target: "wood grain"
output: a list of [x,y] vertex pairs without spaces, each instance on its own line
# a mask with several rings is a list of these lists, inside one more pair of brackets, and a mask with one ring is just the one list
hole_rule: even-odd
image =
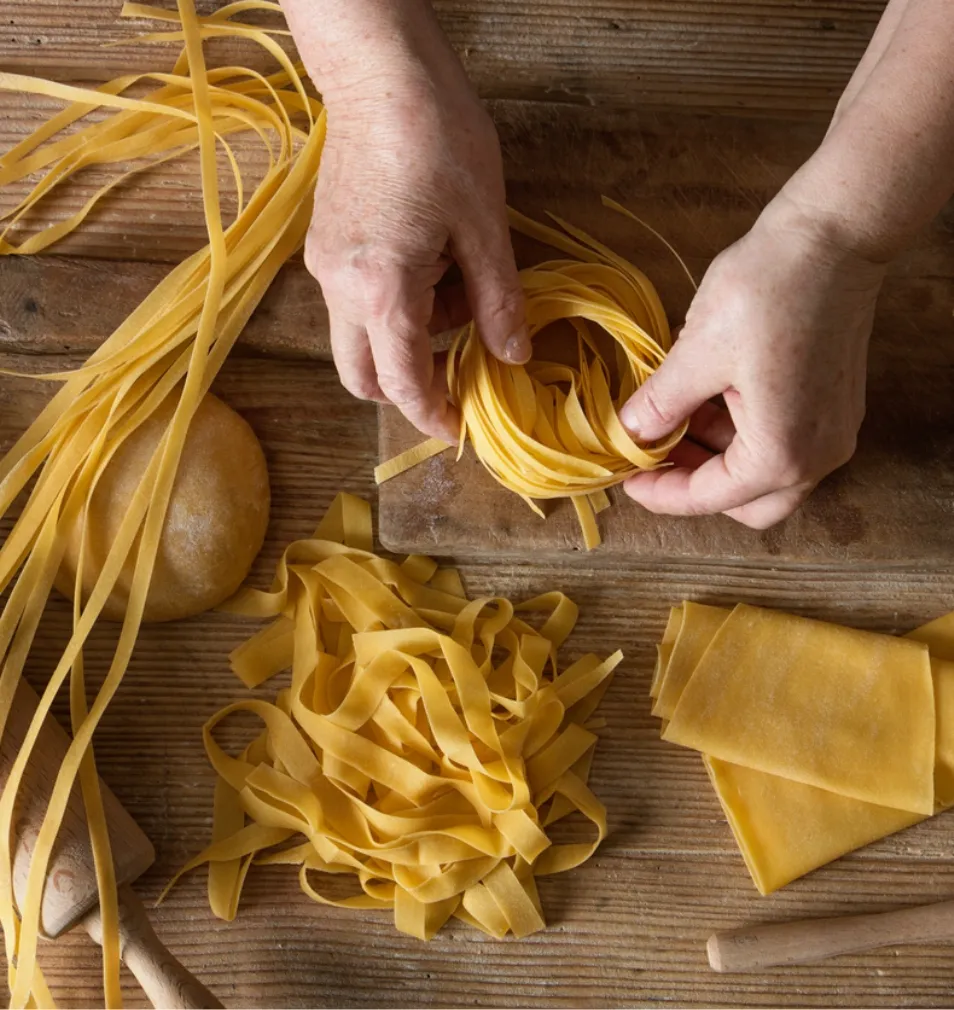
[[[759,898],[751,885],[696,755],[661,742],[646,699],[654,651],[669,603],[687,597],[715,603],[743,600],[885,631],[902,631],[954,607],[954,569],[917,567],[858,570],[835,564],[775,569],[752,563],[603,564],[583,556],[568,562],[460,559],[470,593],[525,597],[553,587],[568,590],[583,608],[566,656],[621,647],[627,655],[601,710],[607,719],[594,771],[593,786],[608,806],[612,834],[595,859],[579,870],[542,882],[550,929],[524,943],[490,941],[457,925],[426,946],[396,933],[386,915],[317,908],[299,894],[294,876],[279,869],[253,869],[239,920],[227,926],[208,913],[201,872],[185,880],[153,916],[157,931],[174,953],[228,1005],[445,1006],[449,1005],[632,1006],[663,1000],[681,1005],[938,1006],[948,999],[950,959],[944,947],[850,956],[824,966],[787,969],[740,980],[714,976],[706,966],[704,944],[709,932],[753,922],[885,909],[954,894],[949,815],[936,818],[821,870],[768,899]],[[100,772],[157,846],[158,862],[137,887],[147,901],[209,836],[213,779],[202,752],[200,725],[217,708],[245,692],[227,669],[226,655],[251,630],[248,623],[220,614],[143,630],[130,671],[96,738]],[[349,402],[326,364],[235,358],[226,367],[216,390],[249,419],[267,448],[275,504],[268,541],[253,578],[264,584],[284,543],[306,534],[339,488],[370,496],[376,429],[372,410]],[[70,936],[42,952],[52,985],[73,1004],[95,1004],[99,999],[96,952],[85,940]],[[5,379],[0,387],[0,448],[7,445],[43,399],[32,382]],[[68,634],[68,606],[54,599],[29,665],[33,684],[42,685]],[[104,673],[116,627],[102,624],[94,633],[86,658],[93,682]],[[238,746],[248,728],[235,725],[222,738]],[[18,367],[44,359],[5,356],[0,365]],[[129,1006],[144,1005],[131,988]]]
[[[168,273],[167,265],[137,261],[104,262],[100,260],[49,255],[41,257],[0,257],[0,348],[8,352],[30,355],[88,354],[98,347]],[[329,360],[331,353],[327,311],[318,286],[298,258],[285,265],[276,278],[238,339],[238,353],[256,351],[279,357]]]
[[[621,199],[649,223],[666,229],[666,237],[681,250],[696,275],[727,240],[742,234],[759,208],[779,189],[797,164],[810,155],[825,130],[817,123],[693,114],[580,108],[540,102],[502,101],[490,103],[502,144],[509,201],[520,210],[540,217],[549,211],[567,216],[580,226],[596,228],[623,242],[622,249],[654,265],[654,275],[675,310],[686,302],[691,288],[660,244],[598,206],[601,193]],[[69,256],[174,263],[207,242],[197,164],[192,154],[139,175],[103,200],[78,230],[55,245],[54,252]],[[11,238],[58,221],[78,211],[114,175],[89,168],[71,179],[28,215]],[[60,106],[47,100],[0,92],[0,150],[6,150],[43,122]],[[265,168],[265,155],[260,143],[241,133],[230,141],[250,183]],[[0,187],[0,215],[15,207],[36,180]],[[231,185],[223,181],[222,215],[227,222],[235,211]]]
[[[541,883],[550,929],[525,942],[494,942],[455,924],[426,946],[396,933],[386,915],[321,908],[303,898],[292,875],[278,867],[253,869],[238,921],[221,924],[208,912],[203,874],[187,877],[152,917],[163,941],[229,1006],[634,1006],[941,1006],[950,1003],[951,951],[939,946],[849,956],[822,966],[791,968],[739,979],[716,976],[706,966],[704,943],[709,932],[755,922],[879,910],[954,895],[949,815],[938,817],[812,874],[768,899],[756,896],[696,756],[659,741],[646,697],[653,656],[669,604],[686,597],[719,604],[740,600],[897,633],[954,607],[954,564],[945,556],[934,564],[846,565],[826,560],[799,566],[743,560],[656,563],[625,557],[471,557],[458,553],[469,591],[523,597],[554,587],[571,592],[583,613],[566,655],[621,647],[627,656],[607,696],[593,785],[609,808],[612,836],[589,865]],[[831,109],[883,6],[879,0],[829,2],[662,0],[436,0],[441,18],[485,97],[548,98],[550,102],[496,102],[513,204],[533,214],[552,208],[621,242],[621,250],[650,263],[674,315],[685,306],[689,287],[645,235],[620,231],[594,204],[600,191],[624,199],[686,252],[694,273],[745,226],[819,137],[818,125],[738,122],[727,132],[705,116],[675,121],[631,111],[610,114],[599,106],[681,105],[691,110],[823,115]],[[208,615],[175,625],[144,629],[127,677],[97,736],[98,769],[155,843],[159,860],[139,886],[148,900],[209,837],[213,779],[201,749],[201,724],[220,706],[245,693],[227,669],[226,654],[250,632],[250,624],[222,615]],[[148,174],[109,201],[60,252],[120,261],[109,265],[42,262],[21,291],[38,305],[32,321],[6,264],[0,264],[0,318],[9,322],[0,345],[0,367],[47,370],[79,359],[149,282],[148,269],[129,262],[173,263],[205,241],[193,165],[184,164]],[[286,542],[307,535],[338,489],[375,498],[371,470],[377,457],[375,412],[345,396],[327,364],[237,356],[227,365],[216,390],[247,417],[265,443],[275,500],[269,537],[253,576],[262,585]],[[0,68],[95,80],[166,58],[153,49],[96,47],[119,36],[113,0],[5,0],[0,24]],[[66,1005],[101,1004],[98,955],[86,937],[70,934],[41,952],[49,980]],[[950,304],[950,283],[930,242],[906,261],[911,280],[895,296],[914,313]],[[0,451],[8,445],[45,399],[45,386],[0,376]],[[68,634],[68,606],[53,599],[27,673],[34,685],[43,685]],[[50,103],[0,94],[0,150],[48,114]],[[104,624],[93,633],[86,662],[94,685],[106,668],[117,629]],[[272,322],[295,346],[278,350],[308,358],[311,344],[279,297]],[[85,201],[98,181],[91,175],[70,188],[50,211],[58,216]],[[250,727],[226,726],[222,740],[239,745]],[[677,210],[659,221],[654,209],[667,199]],[[278,339],[264,333],[256,348],[276,350]],[[45,269],[71,277],[75,283],[44,280]],[[129,1006],[145,1005],[127,977]],[[91,307],[69,311],[71,292]],[[904,338],[924,341],[922,330],[907,327]],[[258,154],[238,145],[253,171]]]
[[[670,559],[676,557],[743,558],[766,561],[932,562],[954,556],[954,526],[950,521],[950,502],[954,494],[954,410],[948,389],[954,365],[954,348],[949,339],[954,289],[954,209],[949,207],[913,249],[895,263],[880,300],[869,362],[868,414],[853,461],[830,477],[791,519],[764,532],[752,531],[723,516],[689,519],[653,516],[629,501],[619,488],[612,492],[616,505],[598,518],[605,539],[599,553]],[[657,287],[674,323],[682,320],[692,289],[672,256],[624,217],[599,207],[600,193],[611,193],[666,236],[683,254],[696,278],[702,275],[706,261],[745,231],[787,176],[797,168],[820,138],[817,127],[754,120],[644,115],[606,132],[599,123],[562,115],[545,124],[543,109],[535,108],[531,116],[502,120],[514,203],[540,217],[549,208],[586,228],[646,271]],[[543,522],[517,497],[497,484],[469,449],[459,464],[446,452],[384,485],[380,491],[382,542],[398,551],[528,554],[580,551],[582,540],[573,506],[567,500],[547,503],[549,518]],[[389,408],[381,414],[380,456],[383,461],[420,442],[420,435]],[[517,243],[523,262],[536,261],[543,250]],[[573,184],[570,175],[586,165]]]
[[[434,5],[448,35],[481,93],[488,98],[515,98],[630,107],[636,104],[728,111],[750,110],[771,113],[824,114],[830,111],[861,54],[883,8],[883,0],[834,0],[797,4],[782,0],[683,0],[677,6],[664,0],[525,0],[519,4],[502,0],[436,0]],[[120,24],[117,0],[5,0],[0,41],[0,68],[57,77],[78,73],[92,79],[155,66],[157,48],[132,45],[131,30],[154,27],[147,23]],[[250,58],[251,46],[217,45],[221,59]],[[200,10],[214,9],[219,3],[199,3]],[[103,42],[123,44],[100,51]]]
[[[108,193],[88,215],[80,229],[57,243],[54,250],[59,254],[168,263],[178,262],[207,243],[197,156],[193,151],[173,161],[141,171]],[[94,194],[132,165],[121,165],[114,168],[88,167],[61,185],[17,224],[7,237],[13,242],[78,212]],[[41,97],[0,91],[0,151],[6,151],[39,127],[63,107],[63,103]],[[267,168],[267,151],[257,138],[242,133],[234,139],[234,151],[249,193]],[[0,215],[7,215],[30,193],[38,177],[0,187]],[[220,160],[222,219],[228,224],[234,217],[237,205],[234,186],[226,161]],[[103,118],[101,113],[82,124]]]

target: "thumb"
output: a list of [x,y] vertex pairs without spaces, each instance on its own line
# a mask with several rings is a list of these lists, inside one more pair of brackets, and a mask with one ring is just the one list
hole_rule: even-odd
[[454,251],[463,276],[468,303],[479,334],[488,350],[501,361],[512,364],[522,364],[529,360],[532,350],[526,324],[524,295],[516,265],[505,216],[501,213],[500,218],[475,232],[455,236]]
[[718,370],[711,368],[707,356],[697,353],[701,348],[694,346],[691,337],[681,337],[675,343],[669,354],[654,374],[647,379],[620,410],[620,421],[633,436],[645,441],[656,441],[671,433],[710,398],[724,391],[726,386]]

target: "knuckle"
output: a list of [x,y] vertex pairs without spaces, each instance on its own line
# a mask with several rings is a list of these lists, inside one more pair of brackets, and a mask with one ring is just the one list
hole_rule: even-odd
[[696,518],[714,514],[719,511],[718,506],[705,500],[691,500],[686,505],[682,513],[684,516]]
[[395,296],[395,286],[381,262],[366,245],[350,245],[340,249],[336,244],[317,238],[313,238],[311,233],[305,247],[305,265],[309,272],[318,282],[327,296],[360,306],[366,314],[383,314]]
[[819,451],[813,453],[809,447],[798,445],[791,441],[782,442],[773,448],[772,454],[769,458],[773,460],[772,472],[777,476],[779,487],[791,487],[814,482],[821,477],[847,463],[854,455],[857,445],[857,435],[831,441],[826,447],[818,447]]
[[410,408],[423,403],[426,399],[426,394],[422,385],[412,376],[385,372],[378,375],[378,384],[382,393],[391,403],[401,408]]
[[338,306],[352,306],[355,302],[355,295],[358,289],[351,281],[338,255],[333,251],[314,243],[305,246],[305,267],[318,284],[326,303]]
[[310,233],[305,246],[304,255],[304,259],[306,268],[313,278],[321,284],[324,271],[324,258],[323,253],[317,241],[313,240]]
[[406,347],[415,344],[425,329],[419,314],[411,305],[404,303],[395,304],[391,298],[382,298],[379,292],[369,292],[368,317],[370,327],[379,332],[386,334],[391,343],[399,347]]
[[773,471],[777,477],[780,487],[786,487],[801,483],[809,479],[814,468],[808,458],[794,446],[786,443],[778,447],[774,454],[774,464]]
[[639,410],[641,421],[654,429],[658,427],[675,426],[680,419],[675,417],[673,410],[660,393],[658,383],[648,382],[643,388],[643,393]]
[[518,287],[499,290],[485,297],[479,306],[478,321],[481,327],[509,334],[522,323],[525,311],[525,303],[522,290]]
[[798,510],[808,496],[813,486],[809,485],[784,493],[773,496],[768,500],[761,502],[756,502],[730,513],[731,517],[747,527],[760,531],[765,530],[788,518]]
[[816,467],[802,439],[783,431],[748,443],[740,470],[746,479],[757,478],[762,475],[778,490],[808,481]]
[[343,266],[351,275],[369,281],[379,281],[383,273],[381,261],[379,257],[374,254],[367,244],[362,243],[351,245],[341,257]]
[[379,384],[373,377],[366,374],[356,374],[352,375],[341,375],[341,381],[346,390],[355,397],[362,400],[376,400],[379,395]]

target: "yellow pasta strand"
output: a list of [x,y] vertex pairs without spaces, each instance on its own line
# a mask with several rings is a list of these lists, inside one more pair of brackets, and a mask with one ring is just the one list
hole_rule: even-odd
[[[526,365],[504,365],[487,351],[473,322],[460,332],[448,356],[447,373],[451,398],[460,406],[463,422],[459,452],[468,440],[481,463],[500,484],[523,497],[540,516],[544,514],[534,500],[572,498],[587,550],[601,543],[595,514],[609,505],[605,490],[638,472],[658,468],[685,433],[685,426],[661,441],[647,445],[635,442],[618,421],[619,408],[660,365],[671,345],[670,329],[660,299],[648,278],[631,264],[583,232],[557,219],[562,232],[511,211],[512,227],[577,258],[545,262],[521,272],[531,339],[559,320],[570,320],[577,336],[575,364],[545,360],[538,354]],[[450,447],[433,438],[378,466],[374,474],[379,485]],[[591,325],[613,338],[616,361],[609,363]],[[607,200],[609,206],[628,214],[627,210]]]
[[[517,607],[502,599],[466,600],[454,579],[427,558],[413,556],[398,564],[371,553],[371,514],[366,502],[339,494],[312,540],[293,544],[282,558],[271,591],[242,590],[225,608],[234,613],[275,619],[232,654],[233,670],[250,687],[290,666],[292,684],[272,702],[241,700],[216,714],[205,727],[207,756],[218,773],[212,843],[179,873],[208,862],[210,905],[217,916],[233,919],[249,860],[297,865],[303,891],[315,901],[345,907],[392,909],[397,930],[428,940],[454,915],[493,936],[525,936],[545,927],[533,877],[568,870],[589,858],[607,832],[604,807],[585,784],[596,736],[584,727],[623,655],[583,657],[560,673],[556,653],[575,625],[577,609],[562,593],[545,594]],[[214,740],[214,728],[234,711],[253,712],[265,729],[237,758],[227,755]],[[589,842],[554,844],[548,828],[574,811],[592,822],[596,836]],[[348,874],[361,890],[346,897],[324,893],[313,883],[314,874]],[[539,631],[517,615],[518,611],[544,615]]]
[[[36,377],[62,386],[0,463],[0,516],[27,492],[27,501],[0,551],[0,591],[8,590],[0,621],[0,732],[65,548],[66,531],[85,519],[91,494],[121,444],[173,393],[178,404],[93,590],[75,604],[72,637],[56,665],[0,798],[0,910],[13,1006],[53,1005],[36,960],[43,882],[70,790],[78,776],[90,825],[104,924],[104,991],[107,1006],[120,1006],[116,884],[92,748],[94,731],[124,675],[134,648],[179,455],[194,411],[278,269],[305,241],[325,131],[324,109],[306,90],[302,72],[269,37],[278,31],[241,23],[243,12],[281,12],[272,0],[240,0],[200,19],[191,0],[178,0],[178,13],[130,3],[122,13],[173,24],[142,41],[184,43],[171,71],[129,75],[92,89],[0,73],[0,87],[71,103],[0,157],[0,186],[40,178],[4,220],[0,255],[39,254],[73,231],[124,180],[162,161],[198,150],[209,244],[176,267],[79,369]],[[296,850],[267,856],[299,864],[303,890],[322,901],[309,876],[315,871],[357,872],[364,893],[343,903],[391,908],[419,934],[431,935],[452,912],[494,934],[535,928],[533,874],[567,869],[588,856],[592,843],[539,848],[547,826],[577,808],[605,832],[603,809],[586,787],[593,734],[559,725],[587,721],[617,659],[589,665],[559,690],[542,673],[576,617],[566,598],[546,597],[526,605],[550,615],[538,634],[503,601],[467,603],[458,573],[418,558],[397,566],[371,554],[370,512],[365,504],[341,500],[331,509],[315,539],[289,547],[271,592],[239,594],[234,609],[278,619],[234,656],[235,669],[250,687],[292,663],[294,689],[260,712],[268,728],[240,759],[228,758],[206,740],[224,782],[217,794],[210,891],[216,915],[233,916],[252,857],[303,832],[308,841]],[[610,253],[568,229],[564,234],[524,221],[579,259],[538,268],[529,286],[540,311],[590,318],[623,341],[633,365],[619,395],[655,367],[669,340],[661,310],[639,274],[621,268]],[[574,395],[546,402],[537,433],[552,454],[528,479],[534,494],[562,455],[588,451],[575,472],[584,516],[605,508],[614,451],[655,466],[666,447],[634,448],[604,411],[608,375],[581,321],[579,366],[559,375],[573,377]],[[60,771],[36,845],[21,909],[13,902],[11,845],[15,802],[40,727],[68,680],[74,738]],[[132,551],[136,559],[129,607],[105,681],[91,704],[87,698],[82,649]],[[88,166],[111,167],[117,174],[72,217],[24,235],[31,211]],[[206,68],[201,42],[224,35],[253,41],[280,65],[267,77],[242,67]],[[465,410],[472,439],[501,380],[468,337],[454,352],[454,375],[487,374],[482,393]],[[269,165],[254,187],[247,186],[227,138],[249,132],[264,143]],[[302,785],[317,766],[302,735],[323,741],[322,795],[342,824],[328,837],[317,833],[326,816]],[[525,392],[553,379],[536,366],[512,382],[504,408],[523,422],[532,411]],[[232,222],[221,221],[216,148],[225,152],[239,200]],[[340,712],[348,669],[379,704],[365,724],[357,696]],[[510,444],[490,440],[486,455],[505,476],[521,459]],[[383,651],[409,657],[400,671],[373,652],[376,634],[404,634]],[[495,641],[512,657],[501,667],[490,666]]]
[[[161,38],[185,43],[171,73],[129,75],[93,90],[0,73],[0,87],[73,102],[0,158],[0,185],[43,173],[33,189],[6,218],[0,255],[41,252],[80,225],[98,201],[132,173],[164,160],[198,149],[209,245],[179,265],[78,370],[41,377],[63,385],[0,463],[0,514],[5,514],[33,481],[25,506],[0,550],[0,589],[10,589],[0,619],[0,731],[4,724],[73,523],[86,520],[87,505],[101,475],[125,439],[173,392],[178,396],[176,410],[145,474],[96,584],[85,600],[77,593],[71,639],[55,667],[0,797],[0,923],[3,927],[12,1007],[53,1004],[36,962],[42,892],[53,847],[73,783],[79,776],[91,833],[104,927],[104,985],[106,1006],[120,1006],[116,883],[92,749],[92,735],[124,675],[134,647],[179,458],[192,415],[254,308],[283,263],[301,246],[310,220],[314,188],[324,137],[324,109],[304,88],[302,75],[263,29],[234,20],[242,11],[278,11],[268,0],[243,0],[200,20],[191,0],[179,0],[177,14],[135,4],[125,13],[176,22],[178,28]],[[74,738],[59,772],[34,849],[22,907],[15,907],[12,884],[13,821],[18,791],[42,722],[68,678]],[[105,681],[90,705],[87,698],[81,650],[132,550],[136,559],[127,613]],[[71,218],[13,241],[31,210],[88,165],[115,166],[119,174]],[[205,68],[203,39],[226,34],[252,40],[277,60],[281,69],[267,78],[243,67]],[[241,130],[259,136],[269,155],[268,169],[249,193],[226,137]],[[227,226],[220,215],[216,147],[225,150],[239,196],[239,212]],[[235,818],[234,799],[226,789],[216,803],[226,826]],[[279,840],[274,830],[255,836],[256,849]],[[108,114],[99,122],[83,124],[86,115],[100,109]],[[83,586],[81,558],[76,585]]]

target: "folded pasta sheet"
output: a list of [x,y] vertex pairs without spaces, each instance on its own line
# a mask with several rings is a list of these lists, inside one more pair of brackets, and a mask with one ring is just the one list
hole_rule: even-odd
[[[576,867],[592,854],[606,833],[605,809],[586,784],[597,736],[587,725],[622,655],[584,656],[560,671],[557,652],[575,624],[578,609],[563,593],[548,593],[516,606],[501,598],[466,599],[458,573],[416,555],[399,564],[372,553],[371,508],[359,499],[340,494],[313,538],[288,547],[270,591],[244,590],[226,607],[234,613],[274,620],[232,654],[233,670],[251,688],[290,666],[291,682],[272,702],[240,700],[214,716],[205,728],[206,749],[218,775],[212,844],[183,869],[210,863],[209,896],[215,914],[232,919],[250,861],[294,864],[304,892],[316,901],[346,907],[392,909],[397,929],[428,940],[453,915],[495,936],[524,936],[545,926],[534,878]],[[251,712],[263,722],[262,733],[239,756],[229,756],[216,742],[212,730],[237,709]],[[591,832],[554,841],[552,825],[575,812],[591,822]],[[350,895],[316,885],[316,876],[350,874],[355,884]],[[528,621],[542,615],[539,630]]]
[[745,605],[729,610],[687,602],[672,610],[653,681],[654,713],[664,720],[663,738],[699,750],[752,878],[761,893],[767,893],[840,856],[919,821],[954,802],[954,663],[938,656],[954,655],[954,623],[944,618],[904,638],[867,633]]

